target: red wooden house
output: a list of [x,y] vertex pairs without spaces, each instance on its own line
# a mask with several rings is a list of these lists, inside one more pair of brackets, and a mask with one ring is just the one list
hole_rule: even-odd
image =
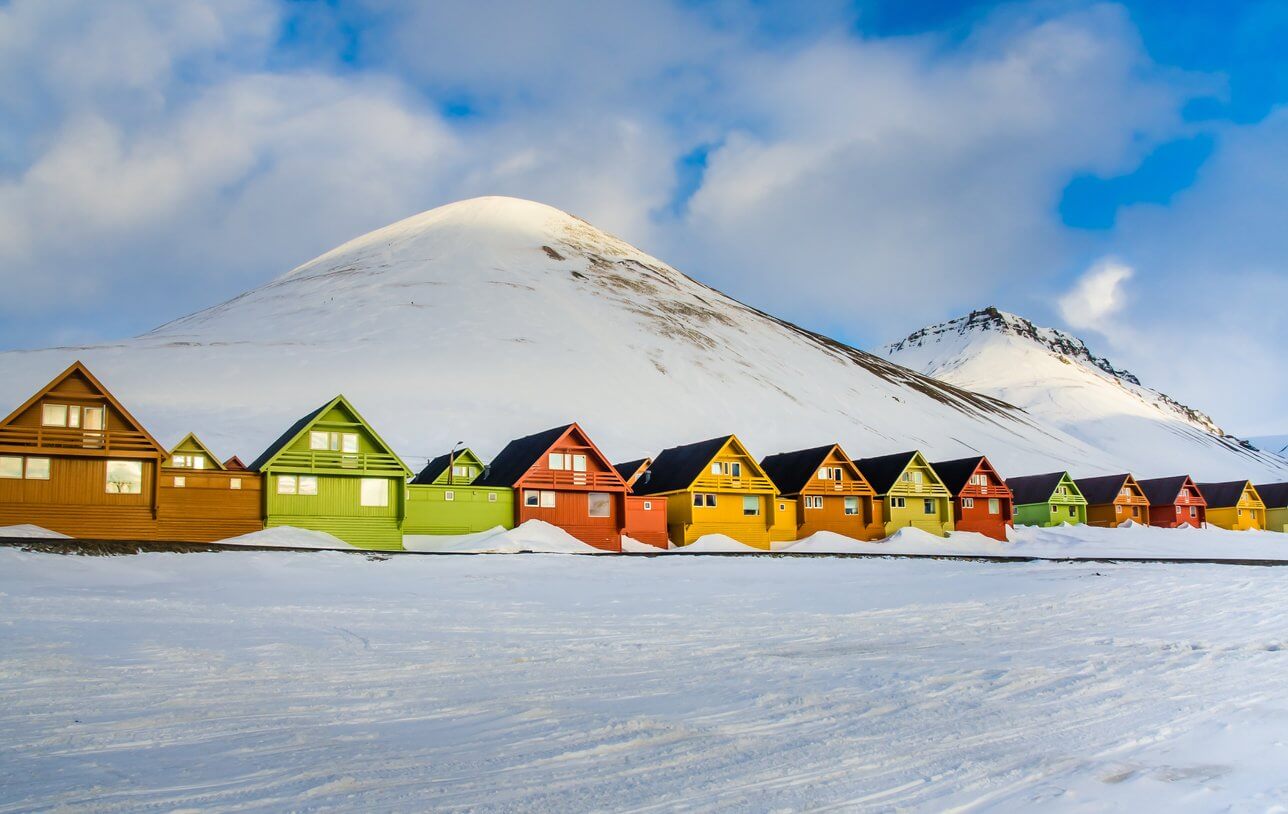
[[632,494],[628,494],[626,502],[625,535],[636,541],[663,549],[669,548],[667,520],[667,506],[665,500],[647,496],[634,495],[633,491],[637,483],[646,484],[650,478],[649,471],[653,459],[645,458],[613,466],[632,490]]
[[952,496],[955,530],[975,532],[1002,541],[1007,541],[1007,529],[1013,525],[1013,494],[1003,478],[983,455],[931,463],[931,468],[937,473]]
[[474,485],[515,488],[515,525],[531,520],[540,520],[559,527],[578,539],[600,549],[620,552],[622,534],[626,527],[628,487],[624,479],[578,425],[574,423],[511,441],[496,457]]
[[1140,480],[1138,484],[1149,501],[1149,525],[1169,528],[1175,528],[1186,525],[1201,528],[1206,525],[1206,501],[1193,480],[1188,475]]

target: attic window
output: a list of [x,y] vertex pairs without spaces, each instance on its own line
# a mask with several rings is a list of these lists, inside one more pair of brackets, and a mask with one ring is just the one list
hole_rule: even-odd
[[[42,425],[52,427],[67,427],[69,408],[67,405],[46,403],[42,407]],[[79,415],[77,415],[77,426],[79,423]]]
[[310,431],[310,450],[321,451],[337,451],[355,455],[359,450],[357,433],[349,433],[318,431]]

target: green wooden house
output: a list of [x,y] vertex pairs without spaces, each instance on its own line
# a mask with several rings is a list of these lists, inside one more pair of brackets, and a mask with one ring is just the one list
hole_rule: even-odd
[[328,533],[356,547],[400,551],[406,506],[405,482],[411,471],[342,395],[298,420],[249,467],[264,474],[265,526],[290,526]]
[[408,483],[406,498],[406,516],[403,529],[404,535],[457,535],[485,531],[499,526],[508,529],[514,526],[514,490],[510,487],[473,485],[485,471],[485,465],[469,448],[434,458]]
[[1055,472],[1046,474],[1011,478],[1006,481],[1014,494],[1014,525],[1022,525],[1048,527],[1064,524],[1085,524],[1087,520],[1087,501],[1067,472]]
[[853,463],[870,483],[882,508],[886,534],[891,535],[903,528],[913,527],[942,537],[954,530],[954,516],[951,493],[920,451],[909,451],[890,455],[854,460]]

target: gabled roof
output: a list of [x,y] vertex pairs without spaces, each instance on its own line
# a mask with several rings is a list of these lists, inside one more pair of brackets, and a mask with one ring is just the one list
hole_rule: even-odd
[[190,432],[169,451],[165,462],[167,466],[174,455],[183,450],[185,446],[190,444],[200,450],[207,458],[211,463],[213,469],[218,470],[227,469],[220,461],[200,439],[194,433]]
[[886,495],[919,453],[915,450],[888,455],[854,460],[854,464],[867,479],[878,495]]
[[1066,472],[1061,471],[1028,476],[1015,477],[1006,479],[1006,484],[1012,491],[1014,504],[1018,506],[1028,504],[1049,503],[1054,494],[1056,489],[1067,476]]
[[237,456],[235,455],[223,462],[223,469],[230,471],[246,471],[248,468],[242,460]]
[[1222,482],[1204,483],[1197,484],[1207,503],[1208,508],[1231,508],[1236,507],[1246,488],[1252,487],[1251,481],[1243,480]]
[[1288,508],[1288,482],[1283,483],[1259,484],[1253,486],[1268,509]]
[[1137,481],[1148,500],[1151,506],[1173,505],[1178,498],[1182,487],[1193,483],[1189,476],[1181,475],[1141,480]]
[[654,460],[649,469],[648,484],[637,484],[635,494],[655,494],[688,489],[715,457],[734,436],[727,435],[663,450]]
[[[819,447],[775,454],[761,460],[761,467],[782,495],[787,496],[800,494],[806,487],[834,450],[840,448],[836,443]],[[853,462],[846,460],[853,468]]]
[[[984,455],[970,457],[939,462],[933,462],[929,464],[952,495],[956,496],[960,495],[970,481],[970,477],[982,467],[997,474],[995,469]],[[999,481],[1005,482],[998,474]]]
[[293,424],[277,439],[250,465],[249,470],[261,471],[272,462],[275,457],[298,438],[323,415],[337,406],[341,406],[351,414],[356,421],[362,425],[376,443],[391,455],[406,475],[412,475],[411,471],[394,451],[342,394],[338,396],[302,417]]
[[1120,491],[1131,477],[1127,472],[1122,474],[1076,479],[1076,483],[1080,491],[1089,504],[1106,504],[1113,503],[1118,497]]
[[639,459],[622,463],[614,464],[614,468],[628,485],[634,485],[635,480],[646,471],[653,459],[647,457]]
[[510,441],[506,446],[492,461],[484,473],[475,483],[481,486],[514,486],[561,437],[576,425],[568,424]]
[[6,426],[31,407],[63,381],[75,374],[83,376],[90,384],[127,422],[133,431],[140,433],[151,446],[162,456],[166,453],[165,447],[150,434],[147,430],[124,406],[89,370],[80,360],[74,362],[42,388],[37,391],[25,402],[0,421],[0,427]]
[[409,483],[419,485],[432,484],[447,471],[449,466],[461,460],[479,467],[480,471],[485,468],[482,462],[469,448],[463,448],[452,454],[444,454],[431,459],[426,465]]

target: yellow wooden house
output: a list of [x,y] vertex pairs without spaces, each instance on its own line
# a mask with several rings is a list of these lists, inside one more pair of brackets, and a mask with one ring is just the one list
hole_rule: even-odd
[[883,510],[886,534],[890,535],[902,528],[914,527],[939,536],[945,536],[954,529],[952,496],[923,454],[917,450],[895,454],[857,460],[853,462],[870,483]]
[[1207,524],[1231,530],[1258,530],[1266,528],[1266,507],[1259,494],[1251,482],[1244,480],[1224,482],[1195,484],[1207,503]]
[[666,499],[668,535],[675,547],[687,545],[706,535],[720,534],[757,548],[769,550],[772,542],[796,540],[796,501],[781,497],[774,484],[736,436],[729,435],[664,450],[633,483],[634,495],[654,496]]

